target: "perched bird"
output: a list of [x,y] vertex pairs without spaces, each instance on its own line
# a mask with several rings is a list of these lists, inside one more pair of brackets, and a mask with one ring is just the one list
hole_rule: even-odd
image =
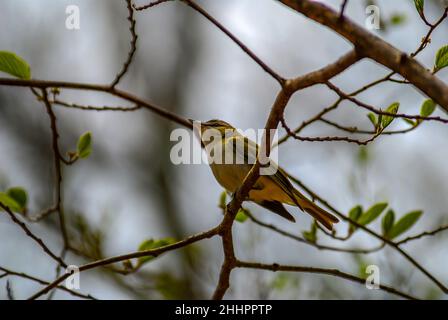
[[[256,160],[258,151],[258,145],[239,133],[234,127],[222,120],[211,120],[201,123],[200,129],[195,132],[200,135],[202,144],[206,148],[209,158],[214,157],[209,163],[212,171],[218,183],[230,193],[234,193],[241,185]],[[306,212],[328,229],[332,230],[333,224],[339,221],[336,217],[318,206],[307,198],[293,187],[286,174],[281,168],[277,167],[275,173],[271,175],[261,175],[255,183],[249,193],[248,200],[253,202],[283,217],[290,221],[295,222],[294,218],[285,208],[282,204],[286,204],[299,207],[302,211]],[[216,154],[220,147],[223,152],[218,155]],[[216,161],[217,156],[222,161]]]

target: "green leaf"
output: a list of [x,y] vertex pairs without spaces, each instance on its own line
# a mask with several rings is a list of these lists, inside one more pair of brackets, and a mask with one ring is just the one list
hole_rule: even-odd
[[383,211],[388,205],[387,203],[377,203],[371,207],[364,213],[361,216],[358,220],[358,223],[362,225],[366,225],[374,221]]
[[248,215],[245,213],[250,212],[246,209],[242,208],[241,207],[237,214],[235,218],[235,220],[241,223],[245,222],[248,218]]
[[[0,192],[0,203],[9,208],[11,211],[16,212],[21,212],[21,206],[15,200],[5,193],[4,192]],[[0,209],[2,210],[1,207]]]
[[390,23],[393,25],[399,25],[403,24],[406,20],[406,15],[397,13],[395,14],[393,14],[390,19]]
[[376,116],[374,113],[368,113],[367,116],[370,121],[373,125],[376,130],[377,125],[377,121]]
[[382,220],[382,232],[383,236],[388,237],[388,234],[393,226],[395,218],[395,214],[393,210],[391,209],[387,211]]
[[27,195],[26,191],[23,188],[19,187],[14,187],[9,189],[8,189],[6,193],[11,198],[20,206],[22,212],[26,207],[28,198]]
[[413,120],[406,118],[401,118],[401,119],[412,126],[414,126],[418,123],[413,121]]
[[348,215],[351,220],[357,221],[361,215],[362,213],[362,206],[358,205],[357,205],[350,210]]
[[391,239],[395,238],[411,228],[417,221],[423,213],[423,211],[419,210],[418,211],[414,211],[410,212],[405,215],[399,220],[397,222],[392,228],[389,233],[389,238]]
[[[358,205],[357,205],[350,210],[348,215],[351,220],[356,221],[357,221],[362,214],[363,210],[362,206]],[[354,232],[356,230],[356,226],[352,224],[350,224],[349,227],[349,232],[350,234]]]
[[0,51],[0,71],[7,73],[18,78],[27,80],[31,78],[31,74],[30,67],[26,61],[12,52],[4,51]]
[[414,3],[417,10],[420,15],[422,15],[424,10],[424,0],[414,0]]
[[309,242],[311,243],[315,243],[316,241],[316,236],[311,233],[312,232],[307,231],[303,231],[302,234],[305,239]]
[[[397,114],[400,104],[399,102],[394,102],[384,111],[392,114]],[[392,116],[384,115],[382,118],[382,123],[381,121],[382,127],[383,129],[387,127],[394,119],[394,117]]]
[[219,201],[219,206],[221,209],[225,209],[226,208],[227,200],[227,195],[226,191],[223,191],[220,196]]
[[303,231],[302,234],[305,239],[309,242],[314,243],[316,243],[317,239],[317,225],[315,221],[314,221],[311,226],[311,230],[309,231]]
[[87,132],[80,136],[77,146],[77,151],[79,158],[86,158],[91,154],[92,150],[92,137],[91,132]]
[[[158,248],[172,244],[176,242],[176,240],[172,238],[163,238],[158,240],[150,239],[146,240],[140,244],[139,249],[137,250],[142,251],[149,250]],[[152,256],[146,256],[144,257],[139,257],[138,262],[139,266],[152,260],[156,257]]]
[[433,100],[429,99],[428,99],[423,102],[421,107],[420,114],[421,116],[426,117],[430,116],[435,110],[436,108],[436,104]]
[[448,66],[448,45],[445,45],[438,50],[436,54],[434,69],[435,72],[440,70]]

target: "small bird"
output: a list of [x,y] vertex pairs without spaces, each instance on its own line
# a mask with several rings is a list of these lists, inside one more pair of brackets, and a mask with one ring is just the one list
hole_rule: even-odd
[[[210,161],[210,167],[218,183],[230,193],[234,193],[241,185],[256,160],[259,146],[254,142],[239,133],[233,126],[226,122],[221,120],[211,120],[201,123],[200,129],[195,132],[200,135],[202,145],[206,148],[208,156],[216,156],[217,147],[222,149],[222,153],[217,157],[221,157],[222,161]],[[249,193],[248,200],[253,202],[277,214],[290,221],[295,222],[294,218],[285,208],[282,204],[286,204],[299,207],[303,211],[308,213],[316,220],[328,229],[332,231],[333,225],[339,221],[336,217],[318,206],[308,199],[295,188],[288,179],[287,175],[281,168],[277,167],[275,173],[271,175],[261,175],[255,183]],[[214,129],[207,132],[213,134],[203,134],[209,129]],[[231,152],[230,156],[225,154],[227,152]],[[224,161],[231,159],[231,161]]]

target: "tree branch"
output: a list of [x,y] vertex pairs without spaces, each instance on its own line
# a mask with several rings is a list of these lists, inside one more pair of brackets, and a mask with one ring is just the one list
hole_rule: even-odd
[[330,28],[351,42],[359,53],[381,64],[398,73],[431,98],[448,113],[448,86],[430,72],[418,62],[414,59],[391,45],[362,27],[356,24],[346,17],[344,20],[339,19],[339,13],[319,2],[307,0],[295,1],[297,0],[280,0],[280,2],[311,19]]
[[[276,271],[295,272],[309,273],[330,275],[332,276],[341,278],[364,285],[366,284],[366,280],[344,272],[340,271],[336,269],[330,269],[310,267],[300,266],[294,266],[280,265],[275,263],[271,264],[256,263],[252,262],[238,261],[236,266],[240,268],[245,268],[265,270],[276,272]],[[380,289],[387,292],[401,297],[406,299],[419,300],[412,296],[402,292],[392,287],[384,285],[379,285]]]
[[43,240],[32,233],[30,229],[26,226],[26,224],[19,220],[15,215],[10,209],[10,208],[6,206],[2,203],[0,201],[0,208],[2,209],[8,214],[12,221],[16,224],[24,231],[26,235],[35,241],[42,249],[46,254],[56,261],[56,262],[64,267],[67,267],[67,264],[59,257],[50,250],[43,241]]

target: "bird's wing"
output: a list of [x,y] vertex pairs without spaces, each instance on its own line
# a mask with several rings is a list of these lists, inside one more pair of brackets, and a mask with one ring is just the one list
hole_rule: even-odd
[[[244,160],[244,163],[254,164],[257,158],[258,151],[259,147],[255,142],[241,135],[236,135],[229,138],[228,143],[233,143],[233,149],[236,155],[237,159]],[[284,172],[277,164],[270,160],[277,169],[274,175],[266,175],[264,176],[270,179],[279,186],[289,196],[296,206],[303,210],[299,204],[294,194],[294,188]]]
[[229,149],[233,151],[236,156],[237,164],[243,163],[245,164],[249,164],[253,165],[256,161],[258,152],[258,145],[254,142],[247,138],[239,134],[227,138],[226,144]]
[[269,210],[274,213],[275,213],[288,220],[292,222],[295,222],[295,218],[290,214],[280,202],[276,201],[260,201],[255,203]]

